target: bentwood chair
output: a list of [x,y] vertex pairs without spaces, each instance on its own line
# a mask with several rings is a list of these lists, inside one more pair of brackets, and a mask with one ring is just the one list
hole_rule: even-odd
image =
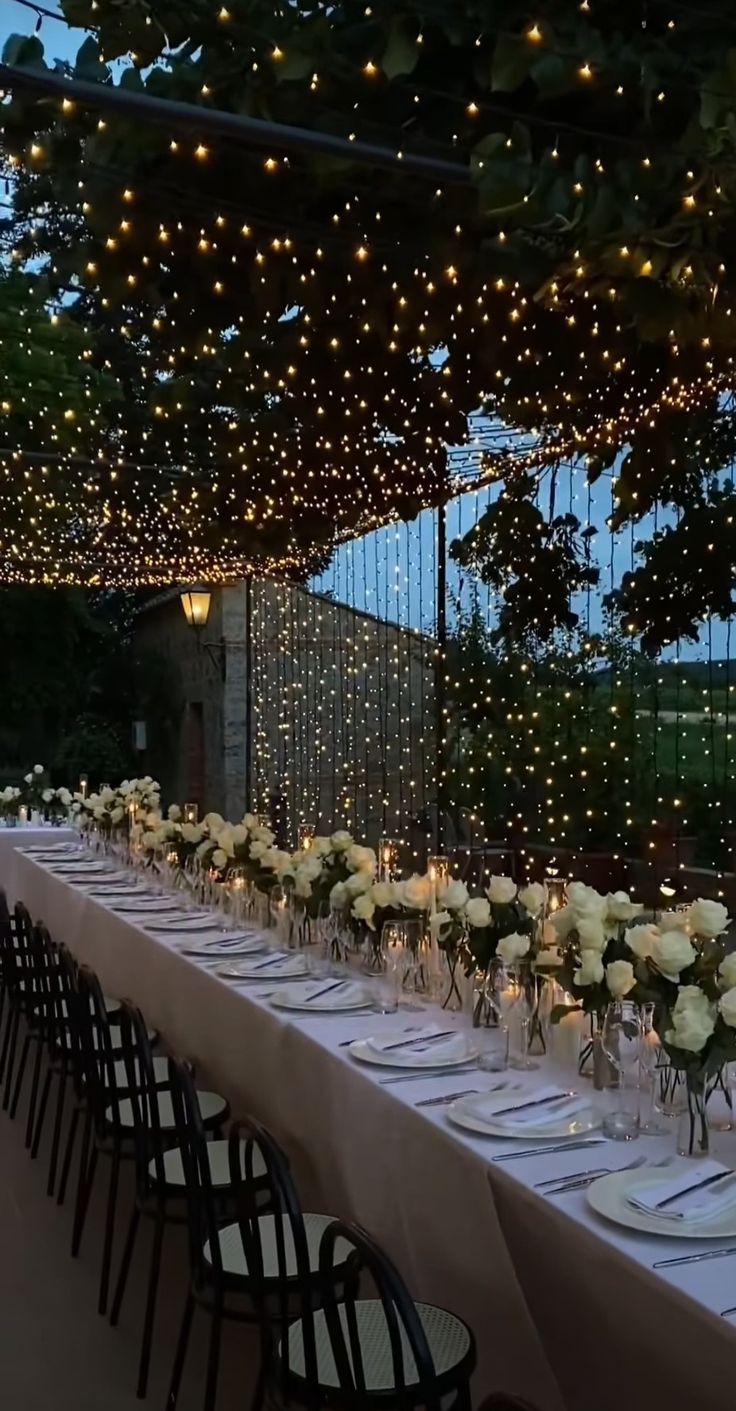
[[[79,1251],[99,1155],[109,1157],[110,1165],[98,1305],[98,1311],[105,1315],[107,1308],[121,1160],[134,1156],[134,1096],[128,1091],[125,1066],[114,1046],[112,1027],[106,1010],[104,997],[97,977],[85,967],[80,967],[77,976],[77,1012],[81,1045],[85,1106],[72,1237],[72,1254],[75,1258]],[[225,1099],[214,1093],[199,1092],[203,1120],[209,1128],[220,1128],[230,1114]],[[172,1138],[176,1127],[170,1092],[159,1089],[152,1115],[161,1132]]]
[[[461,1319],[439,1306],[414,1302],[397,1270],[369,1235],[359,1227],[334,1220],[322,1234],[319,1256],[322,1306],[318,1309],[306,1302],[300,1317],[289,1325],[281,1339],[274,1368],[277,1393],[282,1406],[295,1403],[314,1411],[327,1406],[343,1411],[395,1411],[445,1411],[449,1407],[470,1411],[470,1378],[477,1360],[473,1334]],[[376,1296],[360,1299],[356,1282],[348,1283],[338,1299],[334,1279],[335,1260],[344,1258],[347,1249],[356,1260],[361,1274],[367,1273]]]
[[[176,1410],[195,1306],[207,1311],[211,1320],[203,1411],[215,1411],[222,1320],[235,1320],[260,1326],[262,1356],[253,1404],[254,1411],[261,1405],[276,1329],[290,1316],[296,1316],[303,1304],[319,1297],[318,1257],[320,1236],[331,1221],[326,1215],[302,1214],[285,1156],[264,1130],[252,1123],[234,1124],[229,1139],[230,1179],[238,1210],[238,1220],[223,1224],[218,1216],[217,1193],[212,1181],[204,1131],[198,1113],[192,1075],[186,1064],[171,1062],[171,1080],[180,1144],[185,1163],[189,1222],[191,1280],[184,1307],[166,1409]],[[341,1288],[352,1275],[347,1249],[342,1260],[338,1249],[333,1277]]]
[[[121,1032],[125,1080],[132,1114],[135,1164],[135,1195],[110,1313],[110,1322],[114,1327],[119,1319],[138,1232],[141,1214],[154,1222],[136,1393],[139,1398],[145,1397],[151,1355],[165,1224],[185,1222],[187,1218],[184,1158],[179,1144],[171,1145],[171,1130],[162,1126],[159,1098],[161,1086],[169,1087],[168,1059],[153,1056],[143,1016],[135,1006],[124,1001],[121,1013]],[[220,1201],[226,1201],[230,1188],[230,1177],[227,1140],[214,1138],[206,1141],[206,1153],[214,1192]],[[207,1094],[196,1093],[196,1101],[205,1132],[213,1125],[207,1118]]]

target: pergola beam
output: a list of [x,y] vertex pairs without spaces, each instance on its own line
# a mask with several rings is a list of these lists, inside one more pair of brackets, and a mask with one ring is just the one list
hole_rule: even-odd
[[170,130],[185,130],[191,135],[225,138],[270,154],[322,154],[393,171],[399,170],[436,182],[466,185],[472,180],[469,166],[418,153],[395,151],[378,145],[322,132],[139,93],[111,84],[98,84],[70,78],[52,71],[0,64],[0,89],[29,92],[42,97],[72,100],[84,105],[131,119],[162,124]]

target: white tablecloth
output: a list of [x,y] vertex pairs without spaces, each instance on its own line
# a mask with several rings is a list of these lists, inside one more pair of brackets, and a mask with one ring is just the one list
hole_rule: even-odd
[[38,826],[10,827],[0,826],[0,886],[6,890],[8,903],[12,908],[17,898],[12,892],[10,886],[14,871],[11,865],[11,855],[15,850],[50,845],[61,842],[78,841],[80,836],[75,829],[67,827],[55,827],[48,824]]
[[[331,1213],[360,1220],[396,1260],[415,1296],[439,1302],[461,1314],[474,1329],[479,1347],[478,1395],[499,1387],[531,1398],[544,1411],[660,1411],[721,1411],[736,1363],[736,1332],[718,1313],[736,1301],[736,1259],[713,1261],[657,1273],[651,1267],[655,1259],[707,1249],[709,1243],[652,1237],[608,1225],[590,1210],[582,1193],[544,1199],[533,1189],[537,1180],[598,1165],[623,1166],[634,1154],[659,1158],[672,1147],[658,1138],[641,1138],[638,1143],[492,1165],[492,1157],[514,1146],[508,1140],[476,1138],[451,1127],[442,1108],[415,1109],[414,1102],[431,1094],[491,1086],[494,1078],[482,1073],[382,1086],[385,1070],[359,1067],[339,1044],[397,1022],[372,1015],[288,1016],[269,1007],[266,983],[236,986],[70,886],[21,853],[13,854],[11,884],[36,916],[98,973],[107,993],[134,998],[173,1049],[191,1058],[231,1101],[235,1115],[251,1112],[266,1123],[291,1154],[304,1198]],[[729,1135],[733,1160],[736,1165],[736,1136]],[[540,1077],[528,1074],[531,1089]]]

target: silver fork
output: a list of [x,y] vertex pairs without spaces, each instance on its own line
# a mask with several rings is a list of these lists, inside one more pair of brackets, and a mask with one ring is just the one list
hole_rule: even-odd
[[554,1189],[545,1189],[545,1195],[556,1195],[586,1188],[600,1178],[606,1175],[638,1169],[646,1164],[646,1156],[635,1158],[624,1166],[619,1168],[599,1168],[567,1177],[553,1178],[537,1184],[536,1189],[554,1185]]

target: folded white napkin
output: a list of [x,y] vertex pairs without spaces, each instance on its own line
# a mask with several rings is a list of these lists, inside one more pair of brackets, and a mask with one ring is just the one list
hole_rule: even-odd
[[468,1042],[465,1034],[459,1033],[440,1038],[435,1036],[443,1033],[442,1026],[436,1022],[425,1026],[403,1040],[395,1034],[384,1037],[371,1037],[366,1042],[371,1049],[388,1057],[398,1066],[409,1066],[414,1067],[431,1066],[465,1058],[468,1053]]
[[[546,1087],[532,1095],[520,1096],[513,1111],[498,1115],[488,1112],[488,1119],[500,1126],[507,1126],[511,1128],[530,1127],[535,1128],[558,1123],[569,1119],[589,1106],[589,1100],[585,1095],[579,1094],[570,1095],[560,1088]],[[512,1102],[503,1102],[501,1107],[511,1107]],[[534,1100],[538,1105],[533,1106],[524,1105]],[[538,1101],[549,1097],[549,1104]]]
[[227,972],[231,975],[268,981],[286,976],[297,977],[306,974],[306,962],[305,957],[288,953],[278,957],[267,957],[274,963],[266,964],[266,958],[255,957],[240,961],[234,960],[231,965],[221,967],[221,973]]
[[[736,1202],[736,1175],[726,1166],[716,1160],[705,1160],[691,1164],[670,1180],[646,1186],[633,1186],[627,1194],[628,1203],[649,1215],[670,1222],[695,1222],[710,1219]],[[708,1179],[721,1175],[723,1179],[696,1190],[691,1188]],[[664,1209],[658,1208],[662,1202],[670,1200]]]
[[326,979],[292,985],[287,985],[279,989],[278,996],[280,1001],[290,1004],[309,1004],[314,995],[314,1009],[339,1009],[363,1005],[366,1001],[366,991],[364,986],[356,982],[346,981],[338,985],[335,981],[335,988],[328,991],[326,987],[333,982]]

